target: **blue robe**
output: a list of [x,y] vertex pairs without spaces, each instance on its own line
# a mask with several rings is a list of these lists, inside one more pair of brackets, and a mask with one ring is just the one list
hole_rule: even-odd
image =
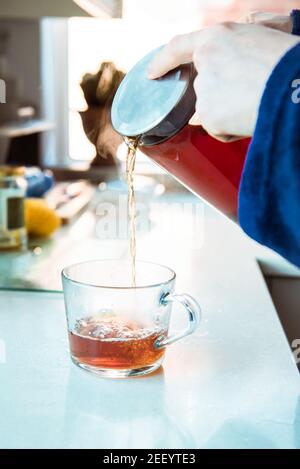
[[253,239],[277,252],[300,268],[300,43],[287,52],[274,69],[267,83],[261,100],[258,118],[252,142],[249,149],[241,181],[239,196],[239,222],[243,230]]

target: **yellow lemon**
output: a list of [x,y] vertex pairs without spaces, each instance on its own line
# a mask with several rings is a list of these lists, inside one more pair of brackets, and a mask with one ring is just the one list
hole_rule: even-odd
[[31,198],[33,199],[25,199],[25,215],[26,227],[29,235],[45,237],[49,236],[59,227],[61,223],[60,219],[54,211],[54,210],[50,208],[45,200],[41,199]]

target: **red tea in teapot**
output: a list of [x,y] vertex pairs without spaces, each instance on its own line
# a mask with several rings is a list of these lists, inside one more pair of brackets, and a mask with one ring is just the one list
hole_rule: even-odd
[[179,133],[167,140],[156,145],[141,147],[141,151],[169,172],[180,182],[197,195],[201,197],[229,217],[235,220],[237,218],[238,194],[242,172],[250,139],[242,139],[227,143],[222,142],[212,137],[200,126],[186,125]]

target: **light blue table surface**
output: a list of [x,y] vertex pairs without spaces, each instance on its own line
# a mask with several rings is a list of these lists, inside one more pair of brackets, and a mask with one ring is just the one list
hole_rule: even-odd
[[[151,233],[139,237],[138,257],[167,264],[174,268],[178,275],[176,291],[186,291],[197,298],[203,308],[203,318],[197,333],[169,347],[163,368],[153,375],[141,378],[122,380],[105,380],[82,371],[72,364],[69,357],[62,293],[15,291],[0,291],[0,448],[300,448],[300,384],[298,371],[260,270],[248,246],[248,242],[237,227],[218,216],[213,216],[205,210],[201,241],[190,236],[188,214],[168,222],[163,235],[159,222]],[[124,254],[124,241],[113,240],[103,244],[116,252],[116,257]],[[182,327],[184,318],[180,309],[174,308],[173,329]],[[157,220],[162,214],[154,210],[153,215]]]

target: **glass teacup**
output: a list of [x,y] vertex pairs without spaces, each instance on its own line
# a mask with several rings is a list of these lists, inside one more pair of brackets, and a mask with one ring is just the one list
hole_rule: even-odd
[[[131,287],[131,262],[116,260],[101,260],[76,264],[64,269],[62,275],[71,357],[74,363],[81,367],[104,377],[117,378],[147,374],[159,368],[163,361],[167,346],[195,331],[200,320],[200,307],[192,297],[186,294],[174,294],[174,290],[176,274],[172,269],[158,264],[143,262],[136,262],[136,286]],[[188,324],[184,330],[175,335],[168,335],[172,302],[179,302],[188,314]]]

